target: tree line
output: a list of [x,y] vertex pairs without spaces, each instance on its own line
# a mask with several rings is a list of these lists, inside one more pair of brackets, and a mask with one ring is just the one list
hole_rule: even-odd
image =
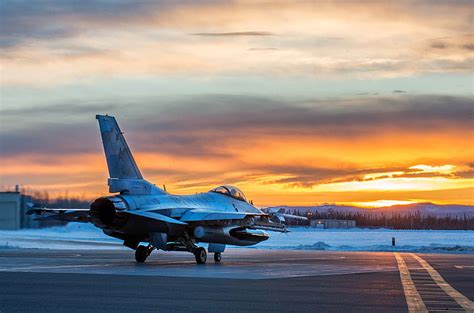
[[[327,219],[355,220],[357,227],[365,227],[399,229],[411,229],[456,230],[474,230],[474,217],[466,215],[446,216],[438,216],[422,214],[418,211],[411,213],[381,213],[359,212],[340,212],[336,211],[322,212],[317,211],[304,213],[295,210],[292,214],[306,217],[310,220]],[[309,226],[311,222],[289,221],[291,225]]]
[[58,198],[51,199],[47,191],[33,191],[30,195],[35,206],[40,207],[56,208],[75,209],[80,209],[89,208],[91,201],[85,197],[70,197],[67,192],[62,196],[56,197]]

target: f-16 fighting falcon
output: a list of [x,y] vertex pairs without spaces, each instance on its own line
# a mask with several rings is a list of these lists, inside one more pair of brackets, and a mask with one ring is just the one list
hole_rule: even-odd
[[243,192],[234,186],[223,185],[204,193],[180,196],[171,194],[144,179],[136,163],[124,137],[114,117],[106,115],[97,115],[109,174],[108,184],[110,193],[115,195],[101,197],[92,202],[89,209],[76,210],[39,208],[31,208],[28,213],[37,215],[37,219],[92,223],[96,227],[102,229],[105,234],[122,240],[125,246],[135,250],[135,258],[137,262],[144,262],[154,249],[169,251],[187,251],[193,253],[198,264],[204,264],[207,259],[207,250],[197,243],[208,243],[208,253],[214,253],[214,262],[220,262],[226,245],[248,246],[256,244],[270,237],[265,231],[287,232],[286,226],[281,223],[283,217],[273,213],[265,213],[248,202]]

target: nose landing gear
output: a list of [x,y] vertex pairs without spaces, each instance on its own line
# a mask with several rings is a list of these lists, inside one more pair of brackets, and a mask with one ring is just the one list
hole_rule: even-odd
[[220,252],[216,252],[215,254],[214,252],[214,260],[216,263],[220,263],[222,258],[222,256]]
[[143,263],[151,253],[152,252],[154,248],[151,245],[147,246],[140,245],[136,248],[135,253],[135,258],[137,263]]

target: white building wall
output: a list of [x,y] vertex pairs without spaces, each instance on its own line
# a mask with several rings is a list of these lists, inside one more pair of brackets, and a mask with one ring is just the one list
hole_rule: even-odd
[[21,196],[19,192],[0,192],[0,229],[7,230],[15,230],[21,228]]

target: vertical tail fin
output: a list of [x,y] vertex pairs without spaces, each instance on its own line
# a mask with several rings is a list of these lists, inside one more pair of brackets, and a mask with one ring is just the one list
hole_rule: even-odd
[[106,115],[96,115],[96,119],[98,120],[105,154],[109,172],[109,177],[117,179],[126,179],[141,180],[143,178],[124,137],[114,117]]

